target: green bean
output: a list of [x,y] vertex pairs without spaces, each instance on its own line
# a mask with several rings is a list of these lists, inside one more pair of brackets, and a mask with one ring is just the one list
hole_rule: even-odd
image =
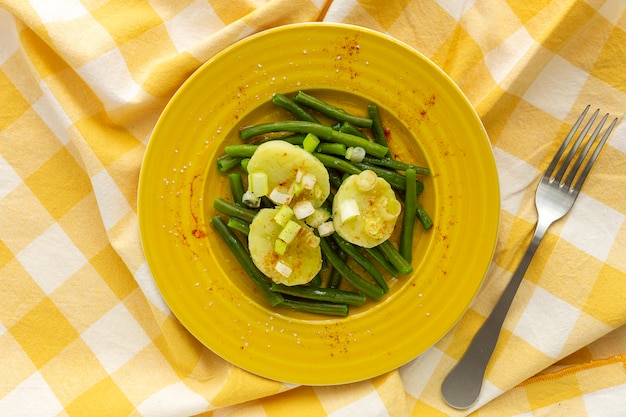
[[251,223],[257,213],[255,210],[244,208],[222,198],[216,198],[213,203],[214,209],[218,212],[230,217],[234,217],[244,221],[248,223]]
[[379,248],[390,263],[395,266],[400,274],[410,274],[413,270],[412,266],[402,256],[389,240],[384,241],[384,242],[377,246]]
[[334,252],[324,236],[320,241],[320,247],[330,263],[338,270],[348,283],[349,283],[356,289],[374,300],[379,300],[384,294],[384,290],[380,287],[364,279],[350,268],[339,256],[336,252]]
[[368,116],[373,120],[372,127],[372,133],[374,141],[384,146],[388,146],[386,136],[382,124],[377,105],[368,105]]
[[211,224],[233,253],[242,267],[265,297],[271,306],[275,306],[281,304],[284,300],[281,294],[271,291],[269,279],[256,267],[245,247],[233,232],[227,226],[219,216],[217,216],[211,219]]
[[385,257],[378,247],[374,247],[370,248],[363,248],[366,253],[367,253],[386,270],[394,277],[398,275],[398,271]]
[[350,257],[368,273],[383,290],[384,292],[388,292],[388,286],[381,274],[370,261],[361,253],[358,250],[353,244],[347,241],[335,232],[331,236],[344,253],[345,253]]
[[313,300],[360,306],[364,304],[366,299],[363,294],[354,292],[330,288],[316,288],[308,286],[303,286],[299,285],[293,286],[288,286],[274,283],[270,286],[272,291],[287,295]]
[[341,132],[346,133],[364,138],[368,138],[367,137],[359,128],[348,122],[343,122],[340,126],[338,130]]
[[238,157],[232,157],[228,155],[223,155],[217,159],[217,165],[218,169],[221,173],[225,173],[231,169],[239,165],[242,159]]
[[359,174],[362,170],[358,168],[354,165],[344,159],[335,157],[330,155],[315,152],[317,153],[312,154],[319,159],[325,167],[338,170],[350,174]]
[[[293,310],[316,314],[328,315],[346,317],[349,310],[347,304],[342,304],[314,301],[308,301],[283,298],[283,301],[278,304],[277,307],[287,308]],[[277,293],[275,294],[279,295],[281,294]]]
[[306,136],[306,134],[299,133],[295,133],[297,134],[294,134],[283,136],[273,138],[270,140],[281,140],[289,143],[295,145],[299,145],[300,147],[303,143]]
[[342,177],[341,176],[337,170],[329,167],[328,171],[329,175],[329,179],[331,186],[332,186],[336,189],[338,189],[341,185],[343,181]]
[[427,230],[431,228],[433,224],[432,220],[429,215],[419,202],[416,202],[416,215],[418,219],[422,225],[425,230]]
[[410,168],[406,170],[406,182],[404,211],[403,215],[399,248],[400,254],[406,259],[409,264],[412,260],[412,252],[413,234],[415,221],[417,196],[416,191],[416,174],[414,169]]
[[412,164],[408,164],[404,162],[388,157],[376,158],[368,156],[365,156],[362,162],[372,165],[380,166],[402,171],[406,171],[406,169],[411,168],[415,169],[417,175],[429,175],[430,173],[429,168],[418,166]]
[[377,157],[382,157],[387,154],[388,148],[379,144],[357,136],[336,131],[329,126],[304,121],[290,120],[283,120],[285,121],[271,122],[247,127],[240,130],[240,136],[242,140],[246,141],[256,136],[274,132],[312,133],[320,138],[331,142],[342,143],[347,146],[360,147],[364,148],[367,153]]
[[228,145],[224,147],[224,152],[228,155],[232,157],[237,157],[242,158],[251,157],[254,153],[258,147],[258,145],[248,144],[234,144],[232,145]]
[[[342,276],[338,269],[333,267],[329,276],[327,287],[330,288],[339,288],[342,280]],[[336,250],[341,260],[345,262],[347,258],[347,254],[346,254],[338,248]]]
[[317,146],[316,152],[327,154],[338,155],[343,157],[346,153],[346,146],[340,143],[336,143],[322,142]]
[[229,173],[228,177],[231,193],[233,200],[237,205],[241,205],[243,200],[244,188],[242,176],[240,173]]
[[240,219],[233,217],[228,218],[227,226],[230,228],[238,231],[246,235],[246,236],[249,235],[249,223],[246,222]]
[[248,173],[247,166],[250,160],[250,158],[243,158],[240,163],[240,165],[242,169],[245,173]]
[[314,277],[307,285],[310,287],[314,288],[318,288],[322,286],[322,277],[320,273],[319,273],[314,276]]
[[315,123],[320,123],[315,117],[297,104],[297,103],[286,96],[278,93],[276,93],[272,98],[272,103],[286,110],[300,120],[307,121]]
[[343,122],[349,122],[357,126],[368,128],[372,126],[372,120],[368,118],[352,115],[343,110],[305,93],[300,91],[294,96],[294,101],[307,107],[311,108],[332,119]]

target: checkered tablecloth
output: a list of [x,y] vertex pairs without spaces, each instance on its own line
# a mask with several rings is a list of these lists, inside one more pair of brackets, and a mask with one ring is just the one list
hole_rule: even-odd
[[[308,416],[312,417],[435,416],[625,416],[626,407],[626,122],[619,123],[570,214],[550,229],[526,275],[506,321],[477,407],[464,412],[451,409],[441,399],[440,384],[496,301],[528,243],[535,221],[534,188],[557,143],[587,103],[621,118],[626,110],[626,2],[620,0],[95,0],[0,0],[0,417],[107,416]],[[155,122],[170,97],[193,71],[218,51],[251,34],[283,24],[311,21],[342,22],[367,27],[393,36],[428,56],[454,79],[473,104],[490,135],[500,177],[502,200],[500,233],[492,268],[473,306],[454,329],[431,349],[400,369],[361,383],[329,387],[295,387],[253,376],[225,362],[192,338],[173,316],[156,290],[139,241],[136,197],[140,165]]]

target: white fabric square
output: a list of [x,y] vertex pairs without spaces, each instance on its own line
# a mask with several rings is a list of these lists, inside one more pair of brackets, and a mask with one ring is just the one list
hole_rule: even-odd
[[0,201],[4,198],[20,184],[22,183],[22,180],[9,163],[0,154]]
[[422,392],[429,381],[432,374],[440,362],[443,355],[443,352],[435,347],[431,347],[415,359],[400,368],[399,373],[406,391],[416,398],[420,397]]
[[92,177],[92,182],[103,222],[106,230],[108,230],[114,226],[127,214],[131,211],[131,207],[113,179],[106,170],[102,170],[97,174]]
[[536,178],[538,170],[535,167],[499,148],[494,148],[493,150],[496,162],[500,185],[502,209],[512,214],[517,214],[526,192]]
[[586,410],[586,415],[590,417],[623,417],[626,409],[626,384],[619,385],[583,395],[583,400]]
[[3,42],[0,42],[0,64],[4,63],[19,47],[19,42],[14,18],[9,12],[1,8],[0,9],[0,38]]
[[328,417],[344,417],[365,416],[388,417],[390,416],[384,403],[375,389],[371,393],[348,405],[329,414]]
[[464,13],[475,4],[476,0],[467,0],[463,1],[453,0],[436,0],[436,2],[452,16],[456,21],[460,20]]
[[531,48],[539,46],[530,35],[524,27],[521,27],[499,46],[488,53],[484,57],[485,63],[494,80],[499,84],[503,81],[506,76],[511,73],[514,68],[523,58]]
[[568,61],[559,56],[554,56],[544,68],[523,96],[523,99],[560,120],[565,120],[568,114],[588,77],[587,73],[573,65]]
[[164,24],[172,41],[177,49],[182,52],[191,49],[199,43],[204,42],[214,34],[224,27],[224,24],[212,8],[209,3],[203,0],[198,0],[191,4],[170,20]]
[[16,256],[25,269],[39,285],[46,294],[50,294],[87,263],[87,259],[57,223],[55,223],[20,252]]
[[613,245],[615,239],[624,221],[624,215],[597,200],[592,198],[581,192],[578,197],[576,202],[571,211],[566,218],[566,221],[560,236],[580,249],[603,261],[607,259]]
[[478,409],[495,398],[503,394],[503,391],[490,382],[489,380],[485,379],[483,382],[482,387],[475,405],[468,409],[468,414]]
[[324,19],[325,21],[334,22],[340,22],[344,21],[348,14],[356,7],[360,7],[357,0],[344,0],[342,1],[333,1]]
[[30,4],[35,10],[44,24],[52,22],[65,21],[79,18],[88,14],[88,12],[80,0],[30,0]]
[[40,83],[40,87],[43,93],[42,97],[35,102],[33,108],[60,141],[65,145],[69,142],[68,128],[72,123],[71,121],[57,100],[44,82]]
[[604,17],[610,22],[615,25],[617,24],[620,18],[626,10],[626,3],[622,0],[608,0],[600,7],[599,12]]
[[536,286],[531,298],[513,332],[515,334],[547,355],[553,358],[558,358],[580,314],[579,310],[540,287]]
[[171,311],[163,299],[156,285],[148,265],[144,260],[134,275],[136,281],[144,294],[149,301],[161,311],[167,314],[171,314]]
[[100,99],[107,110],[112,110],[129,102],[137,96],[142,89],[134,80],[119,49],[115,48],[110,51],[105,53],[77,69],[77,71]]
[[16,387],[3,398],[0,399],[0,413],[4,416],[26,416],[49,417],[57,416],[63,409],[63,407],[40,373],[36,372]]
[[205,398],[190,389],[183,383],[183,382],[179,382],[163,389],[155,393],[143,401],[137,408],[140,415],[145,416],[155,416],[159,415],[171,417],[184,417],[197,415],[207,410],[210,405]]
[[149,344],[151,340],[132,315],[121,302],[118,304],[82,333],[81,337],[90,348],[107,372],[111,374],[121,367]]

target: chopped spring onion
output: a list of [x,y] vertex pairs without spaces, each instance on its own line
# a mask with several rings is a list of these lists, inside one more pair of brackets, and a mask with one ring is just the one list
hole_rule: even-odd
[[317,147],[320,142],[319,138],[315,135],[311,133],[308,133],[305,137],[303,141],[303,148],[307,151],[311,153],[315,151]]
[[[356,147],[349,148],[346,152],[346,158],[353,162],[362,162],[365,156],[366,156],[366,152],[364,148],[358,146]],[[353,149],[349,152],[347,152],[351,149]]]
[[310,226],[314,228],[319,227],[322,223],[326,221],[330,218],[331,214],[326,208],[322,207],[317,207],[311,215],[306,218],[305,222]]
[[305,173],[302,178],[301,183],[305,189],[310,190],[312,190],[316,184],[317,178],[314,174],[309,173]]
[[287,191],[284,187],[277,186],[270,192],[269,197],[274,203],[279,204],[289,204],[294,196]]
[[294,204],[293,208],[293,212],[296,218],[300,220],[300,219],[304,219],[314,213],[315,209],[311,201],[307,200],[301,200]]
[[268,193],[268,177],[266,173],[262,172],[256,172],[249,175],[249,189],[258,197],[266,196]]
[[295,238],[300,230],[302,226],[290,219],[283,228],[279,234],[278,238],[288,244],[292,242]]
[[341,223],[344,223],[350,219],[359,216],[360,212],[357,201],[354,199],[348,199],[343,201],[340,206],[338,211],[340,216]]
[[284,227],[294,214],[292,208],[287,205],[281,205],[278,211],[274,217],[274,219],[279,226]]
[[256,194],[249,190],[248,190],[242,194],[242,203],[251,208],[259,208],[261,200]]
[[332,235],[335,231],[333,222],[332,221],[328,221],[323,223],[318,227],[318,232],[321,237],[324,237]]
[[358,174],[355,180],[355,184],[358,189],[363,192],[372,190],[376,185],[377,180],[378,176],[374,171],[370,170],[365,170]]
[[285,242],[279,239],[276,239],[274,242],[274,250],[277,254],[282,255],[284,254],[287,248],[288,244]]
[[280,261],[278,261],[275,267],[276,271],[280,273],[282,275],[287,278],[291,275],[292,271],[292,268]]

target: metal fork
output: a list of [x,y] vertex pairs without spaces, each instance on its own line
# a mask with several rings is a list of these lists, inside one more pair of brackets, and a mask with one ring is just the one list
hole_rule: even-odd
[[[444,400],[454,408],[465,409],[474,405],[478,398],[486,368],[496,345],[503,323],[516,292],[543,236],[551,224],[565,216],[572,207],[587,176],[616,123],[617,117],[613,120],[595,147],[600,132],[608,117],[608,113],[603,117],[587,141],[583,149],[579,151],[599,112],[599,108],[590,118],[564,158],[561,160],[567,148],[590,108],[589,104],[578,119],[553,158],[541,179],[537,189],[535,202],[538,215],[538,219],[532,240],[520,263],[493,310],[475,336],[464,355],[443,381],[441,389]],[[576,175],[592,148],[593,152],[578,176]],[[575,157],[575,163],[567,171]]]

